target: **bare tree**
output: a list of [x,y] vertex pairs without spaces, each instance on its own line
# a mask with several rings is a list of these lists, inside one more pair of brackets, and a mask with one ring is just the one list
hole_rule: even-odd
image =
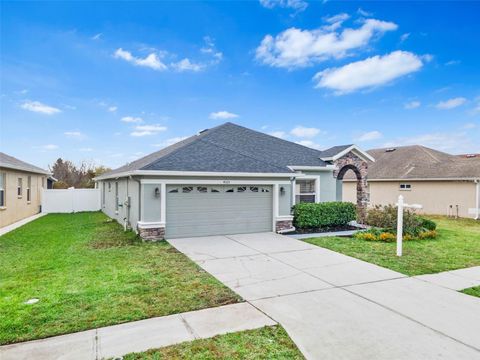
[[66,188],[70,187],[81,188],[94,188],[94,183],[93,178],[111,170],[104,166],[98,166],[96,167],[83,161],[77,166],[73,162],[59,158],[50,168],[53,175],[58,181],[54,184],[54,188]]

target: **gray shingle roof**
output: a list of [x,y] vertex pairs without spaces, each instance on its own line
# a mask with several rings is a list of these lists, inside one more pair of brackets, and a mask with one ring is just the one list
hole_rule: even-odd
[[0,167],[24,171],[34,173],[44,174],[49,175],[50,173],[49,171],[45,170],[33,165],[20,160],[16,158],[6,154],[0,151]]
[[[480,157],[468,158],[456,156],[418,145],[410,146],[396,147],[394,151],[387,151],[389,148],[375,149],[366,151],[376,159],[375,163],[369,163],[368,172],[368,180],[396,179],[435,179],[480,178]],[[345,178],[354,178],[351,174]]]
[[327,158],[332,157],[337,154],[352,146],[353,146],[353,144],[350,144],[346,145],[341,145],[332,147],[321,152],[322,159],[323,158]]
[[100,178],[109,177],[125,172],[139,170],[188,171],[217,172],[279,173],[293,172],[286,166],[326,166],[325,162],[320,159],[323,152],[230,123],[226,123],[203,132],[121,167],[101,176]]

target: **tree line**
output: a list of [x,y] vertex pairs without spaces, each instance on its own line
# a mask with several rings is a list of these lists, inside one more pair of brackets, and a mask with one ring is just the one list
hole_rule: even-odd
[[53,177],[57,180],[53,185],[53,189],[65,189],[70,187],[79,188],[94,188],[95,185],[94,178],[102,174],[111,170],[110,168],[103,166],[96,166],[83,161],[78,165],[76,165],[71,161],[58,158],[52,166],[48,166]]

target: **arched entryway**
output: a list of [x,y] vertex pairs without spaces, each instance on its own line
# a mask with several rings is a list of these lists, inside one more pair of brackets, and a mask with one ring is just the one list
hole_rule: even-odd
[[367,174],[368,166],[367,162],[352,153],[350,153],[333,162],[337,168],[334,172],[334,177],[338,180],[342,180],[347,172],[351,170],[355,175],[357,179],[356,193],[358,213],[358,220],[360,223],[364,223],[366,218],[366,212],[369,199],[367,184]]

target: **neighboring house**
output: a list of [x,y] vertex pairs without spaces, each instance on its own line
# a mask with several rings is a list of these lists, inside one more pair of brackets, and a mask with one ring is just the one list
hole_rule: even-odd
[[102,194],[102,208],[107,215],[138,232],[142,238],[154,239],[272,231],[284,232],[292,229],[291,206],[299,201],[318,202],[338,200],[341,195],[341,180],[348,169],[355,169],[360,179],[358,202],[361,208],[365,208],[367,199],[365,195],[367,167],[366,160],[374,159],[353,145],[335,147],[323,152],[229,123],[206,130],[168,147],[96,178]]
[[41,200],[41,190],[46,187],[47,182],[47,178],[50,174],[49,172],[40,168],[22,161],[6,154],[0,152],[0,228],[40,212]]
[[48,175],[47,182],[47,189],[53,189],[54,187],[54,183],[58,181],[56,178],[50,175],[49,177]]
[[[376,159],[375,163],[369,164],[368,181],[368,187],[370,195],[370,205],[384,204],[395,204],[399,195],[403,195],[407,203],[417,203],[423,206],[421,212],[429,214],[454,215],[454,216],[479,218],[480,196],[480,155],[460,156],[452,155],[422,146],[416,145],[400,147],[368,150],[368,153]],[[344,181],[343,188],[343,201],[355,201],[355,183],[347,176]]]

